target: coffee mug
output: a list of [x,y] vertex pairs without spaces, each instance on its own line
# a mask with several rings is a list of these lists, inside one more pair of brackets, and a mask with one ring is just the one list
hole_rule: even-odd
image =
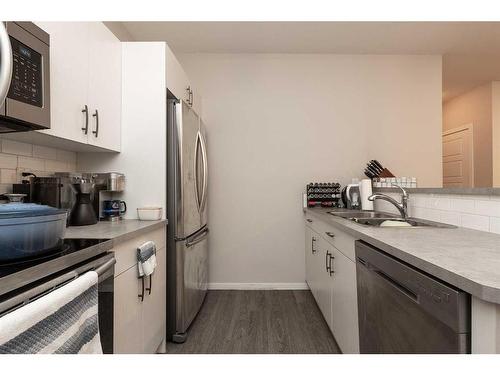
[[103,212],[104,216],[112,217],[117,216],[123,215],[126,211],[127,207],[125,202],[120,200],[105,200],[103,203]]

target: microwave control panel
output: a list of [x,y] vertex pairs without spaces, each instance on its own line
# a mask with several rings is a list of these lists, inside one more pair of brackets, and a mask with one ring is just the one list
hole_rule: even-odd
[[10,37],[13,56],[13,66],[11,83],[8,94],[8,98],[39,107],[43,107],[43,85],[42,62],[42,55],[14,38]]

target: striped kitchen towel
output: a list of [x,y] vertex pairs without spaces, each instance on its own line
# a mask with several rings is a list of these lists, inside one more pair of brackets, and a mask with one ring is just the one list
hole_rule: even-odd
[[75,354],[79,353],[102,354],[98,324],[98,276],[96,272],[90,271],[65,285],[42,297],[0,318],[0,353],[5,354],[66,353]]
[[156,244],[152,241],[148,241],[138,247],[137,251],[138,267],[139,277],[150,276],[153,272],[157,265],[156,252]]

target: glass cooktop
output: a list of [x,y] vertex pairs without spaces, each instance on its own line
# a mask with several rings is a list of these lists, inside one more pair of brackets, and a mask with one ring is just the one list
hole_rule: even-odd
[[110,240],[106,239],[64,239],[63,243],[57,248],[35,257],[0,262],[0,279],[4,277],[35,266],[61,258]]

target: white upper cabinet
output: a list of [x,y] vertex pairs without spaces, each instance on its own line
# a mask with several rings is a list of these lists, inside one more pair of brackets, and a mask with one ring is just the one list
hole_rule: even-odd
[[104,24],[99,22],[93,24],[89,31],[89,57],[90,55],[89,72],[88,105],[91,111],[89,118],[90,123],[89,127],[88,138],[89,143],[104,148],[120,152],[121,127],[121,44],[115,36],[108,30]]
[[37,25],[50,34],[51,108],[51,128],[39,132],[81,144],[96,146],[103,150],[120,151],[121,127],[121,42],[100,22],[38,22]]
[[88,94],[89,62],[88,56],[89,52],[89,23],[79,22],[66,23],[62,22],[40,22],[36,24],[50,35],[50,85],[51,107],[51,128],[39,132],[82,143],[87,143],[87,136],[82,129],[85,125],[85,115],[81,112],[87,102]]
[[167,44],[166,51],[166,73],[167,87],[170,91],[177,99],[186,101],[200,117],[202,114],[201,97],[195,87],[191,83],[186,73],[173,53]]

